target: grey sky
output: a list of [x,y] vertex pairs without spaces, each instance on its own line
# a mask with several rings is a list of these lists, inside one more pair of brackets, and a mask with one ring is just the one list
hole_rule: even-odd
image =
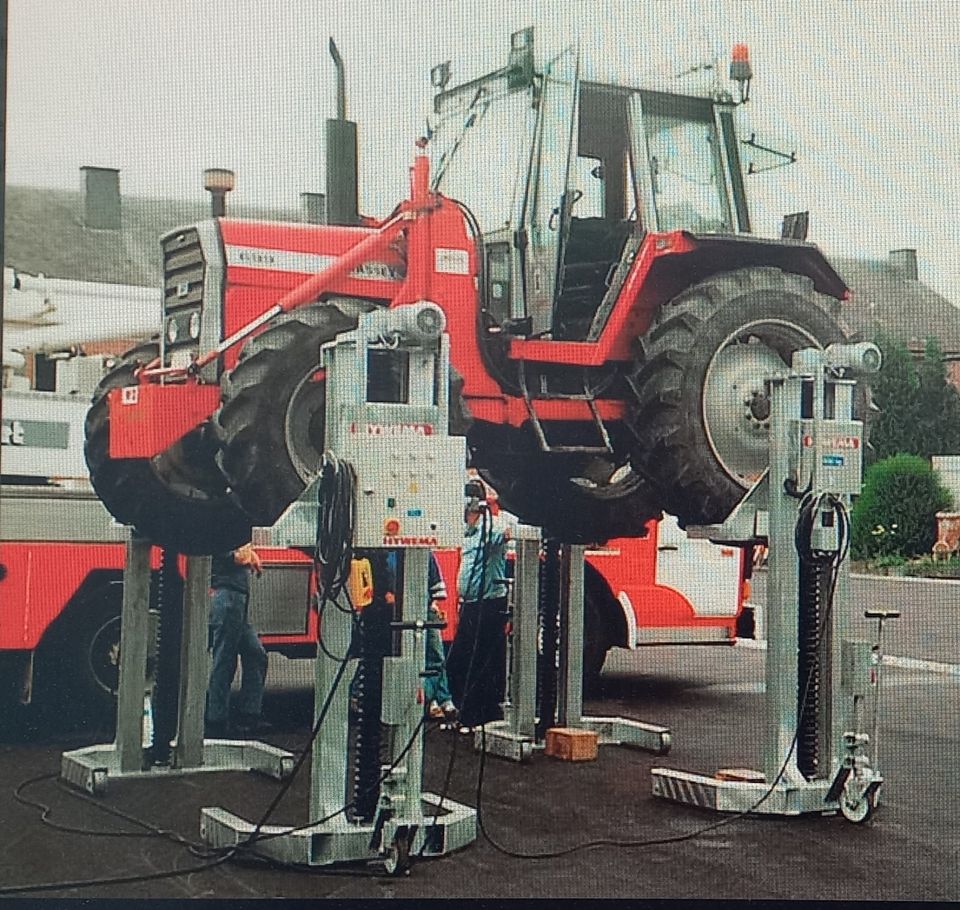
[[361,124],[361,205],[369,214],[385,215],[404,192],[412,142],[421,130],[432,97],[427,74],[433,64],[451,58],[456,82],[504,63],[510,32],[532,24],[543,56],[579,39],[583,68],[593,77],[669,75],[688,69],[743,40],[750,45],[755,75],[751,102],[740,110],[747,129],[755,129],[760,141],[799,153],[800,163],[749,178],[761,233],[774,233],[783,212],[810,208],[812,238],[832,254],[884,256],[889,249],[915,245],[920,251],[921,278],[960,304],[959,182],[957,176],[960,18],[953,0],[817,0],[355,0],[166,0],[156,3],[121,0],[9,0],[7,180],[76,188],[81,164],[120,167],[123,193],[198,197],[202,168],[217,165],[238,171],[237,200],[295,206],[302,190],[323,190],[323,119],[333,114],[334,75],[325,44],[334,36],[347,64],[349,114]]

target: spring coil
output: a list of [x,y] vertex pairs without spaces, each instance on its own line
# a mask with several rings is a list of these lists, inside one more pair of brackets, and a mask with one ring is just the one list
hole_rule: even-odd
[[798,726],[797,747],[797,766],[808,781],[816,777],[821,765],[819,733],[822,705],[822,625],[823,611],[829,594],[833,559],[828,554],[804,557],[800,562],[799,585],[797,707]]

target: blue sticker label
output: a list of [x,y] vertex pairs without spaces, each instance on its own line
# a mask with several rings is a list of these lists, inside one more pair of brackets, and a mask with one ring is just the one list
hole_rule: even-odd
[[422,517],[423,514],[422,509],[411,509],[406,512],[408,517]]
[[822,459],[822,465],[829,466],[835,467],[844,465],[844,457],[840,455],[824,455]]

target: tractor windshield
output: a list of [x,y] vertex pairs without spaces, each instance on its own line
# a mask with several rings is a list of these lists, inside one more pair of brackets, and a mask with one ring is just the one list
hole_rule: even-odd
[[485,234],[493,232],[517,222],[525,189],[535,117],[528,90],[508,90],[505,78],[494,78],[458,98],[447,99],[438,122],[433,125],[431,161],[434,188],[445,195],[463,202],[472,210]]
[[688,111],[682,114],[653,109],[644,111],[644,121],[650,169],[650,175],[658,228],[662,230],[684,229],[703,232],[730,231],[732,227],[716,128],[711,115],[693,116]]

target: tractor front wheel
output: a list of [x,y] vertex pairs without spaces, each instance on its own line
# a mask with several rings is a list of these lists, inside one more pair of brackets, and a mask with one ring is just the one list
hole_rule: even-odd
[[202,555],[228,551],[248,541],[251,533],[251,522],[229,496],[224,479],[215,462],[215,446],[208,423],[196,428],[164,451],[150,459],[112,459],[109,454],[109,421],[107,393],[114,388],[136,385],[135,370],[156,358],[159,346],[151,341],[126,353],[118,364],[99,384],[86,418],[84,451],[93,487],[110,513],[122,524],[133,526],[139,533],[157,544],[183,553]]
[[222,403],[216,419],[220,448],[218,462],[235,496],[257,525],[270,526],[301,493],[318,470],[324,449],[325,382],[320,355],[321,345],[356,327],[360,313],[373,307],[361,301],[344,300],[305,306],[277,319],[265,330],[245,344],[235,368],[221,378]]

